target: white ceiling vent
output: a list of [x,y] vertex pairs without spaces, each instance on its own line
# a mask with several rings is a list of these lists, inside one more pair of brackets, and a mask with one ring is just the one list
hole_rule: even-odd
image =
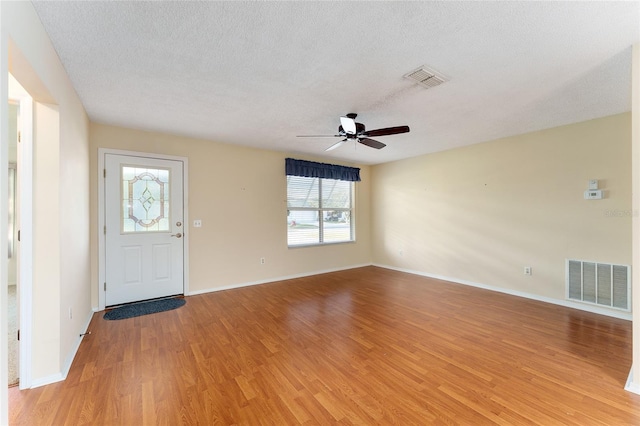
[[443,83],[448,80],[448,78],[437,72],[424,66],[419,68],[408,73],[404,75],[404,78],[410,79],[427,88],[431,88],[439,85]]

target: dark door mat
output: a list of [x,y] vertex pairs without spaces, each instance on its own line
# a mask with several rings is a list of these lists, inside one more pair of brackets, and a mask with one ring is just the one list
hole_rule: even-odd
[[123,306],[110,310],[104,314],[103,318],[107,320],[117,320],[124,319],[161,312],[176,309],[184,305],[187,301],[183,298],[168,298],[170,299],[165,299],[136,303]]

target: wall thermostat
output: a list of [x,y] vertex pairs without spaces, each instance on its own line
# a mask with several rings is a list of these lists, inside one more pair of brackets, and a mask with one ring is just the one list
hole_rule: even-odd
[[584,193],[584,198],[587,199],[602,199],[603,197],[603,191],[601,190],[586,190]]

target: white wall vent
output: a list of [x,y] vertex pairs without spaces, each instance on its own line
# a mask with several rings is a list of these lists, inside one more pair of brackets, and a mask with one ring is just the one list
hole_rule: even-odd
[[427,88],[431,88],[439,85],[443,83],[449,79],[433,70],[423,66],[404,75],[404,78],[410,79]]
[[566,290],[568,299],[628,311],[630,310],[631,290],[631,267],[626,265],[619,265],[576,260],[566,260]]

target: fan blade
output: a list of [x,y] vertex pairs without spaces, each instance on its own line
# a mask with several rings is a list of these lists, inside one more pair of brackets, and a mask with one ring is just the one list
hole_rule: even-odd
[[352,134],[352,135],[356,133],[356,124],[354,119],[349,117],[342,116],[340,119],[341,124],[344,130],[347,134]]
[[373,148],[378,149],[385,148],[386,144],[380,142],[372,139],[366,138],[358,138],[358,142],[365,145]]
[[344,139],[334,144],[326,149],[325,150],[325,151],[329,151],[337,148],[343,144],[348,140],[346,139]]
[[308,137],[312,138],[329,137],[340,137],[344,135],[298,135],[295,137]]
[[373,130],[366,131],[362,133],[362,136],[370,137],[374,137],[390,135],[404,133],[411,131],[408,126],[396,126],[398,127],[393,127],[377,129]]

